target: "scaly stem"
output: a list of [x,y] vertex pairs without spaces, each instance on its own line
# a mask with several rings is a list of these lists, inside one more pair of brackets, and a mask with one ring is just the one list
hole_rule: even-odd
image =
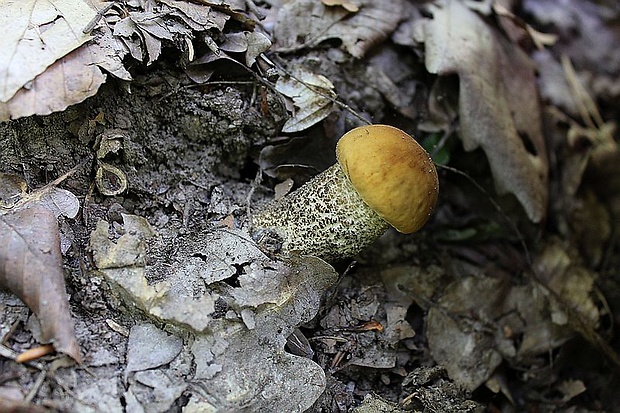
[[372,243],[389,228],[389,224],[365,203],[343,172],[341,166],[337,163],[295,191],[278,200],[273,202],[253,216],[253,229],[271,229],[283,239],[282,252],[298,251],[303,254],[315,255],[327,261],[354,256]]

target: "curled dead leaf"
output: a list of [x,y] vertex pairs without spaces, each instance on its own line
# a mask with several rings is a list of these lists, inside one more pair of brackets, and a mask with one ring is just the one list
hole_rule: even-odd
[[355,12],[359,11],[359,5],[352,1],[348,0],[322,0],[322,3],[326,5],[327,6],[340,6],[350,12]]
[[334,86],[330,80],[322,75],[313,73],[303,69],[298,69],[289,76],[281,77],[276,84],[276,90],[291,99],[294,106],[293,115],[284,125],[282,131],[288,133],[302,131],[319,122],[329,115],[333,111],[335,97]]
[[103,195],[110,196],[115,196],[124,192],[127,188],[127,179],[123,171],[112,165],[99,161],[95,179],[95,181],[97,188]]
[[7,288],[20,298],[36,315],[41,325],[41,333],[43,340],[53,343],[56,350],[68,355],[78,362],[82,360],[69,309],[62,266],[58,226],[55,215],[47,208],[36,205],[28,209],[19,210],[0,216],[0,286]]

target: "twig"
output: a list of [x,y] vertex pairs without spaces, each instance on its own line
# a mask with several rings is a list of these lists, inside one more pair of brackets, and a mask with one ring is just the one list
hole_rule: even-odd
[[102,9],[98,10],[96,14],[90,22],[86,25],[82,31],[85,35],[91,32],[95,27],[107,11],[108,11],[114,6],[115,2],[111,1],[108,5],[104,6]]
[[30,389],[28,393],[25,397],[24,400],[28,402],[31,402],[39,391],[48,373],[44,370],[42,370],[38,375],[33,385]]

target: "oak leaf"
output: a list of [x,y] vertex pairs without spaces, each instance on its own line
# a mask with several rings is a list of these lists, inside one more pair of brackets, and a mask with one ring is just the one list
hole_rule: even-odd
[[542,134],[541,111],[539,101],[534,64],[518,46],[507,41],[480,16],[459,1],[448,0],[433,8],[433,19],[426,21],[425,34],[426,66],[429,72],[441,75],[458,74],[460,83],[459,98],[460,134],[465,150],[470,151],[479,147],[486,153],[498,192],[511,192],[516,196],[533,222],[541,222],[546,214],[548,195],[548,163],[545,142]]

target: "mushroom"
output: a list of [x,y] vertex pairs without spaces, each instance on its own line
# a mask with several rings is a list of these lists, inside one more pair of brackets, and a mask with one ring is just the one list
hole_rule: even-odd
[[288,253],[295,251],[320,257],[328,261],[353,256],[371,244],[391,226],[402,233],[411,233],[420,229],[427,221],[436,203],[438,195],[438,177],[434,164],[425,150],[410,136],[398,128],[386,125],[370,125],[355,128],[341,137],[336,147],[337,163],[315,177],[295,191],[271,203],[254,215],[252,224],[255,236],[265,230],[272,230],[282,239],[281,252]]

